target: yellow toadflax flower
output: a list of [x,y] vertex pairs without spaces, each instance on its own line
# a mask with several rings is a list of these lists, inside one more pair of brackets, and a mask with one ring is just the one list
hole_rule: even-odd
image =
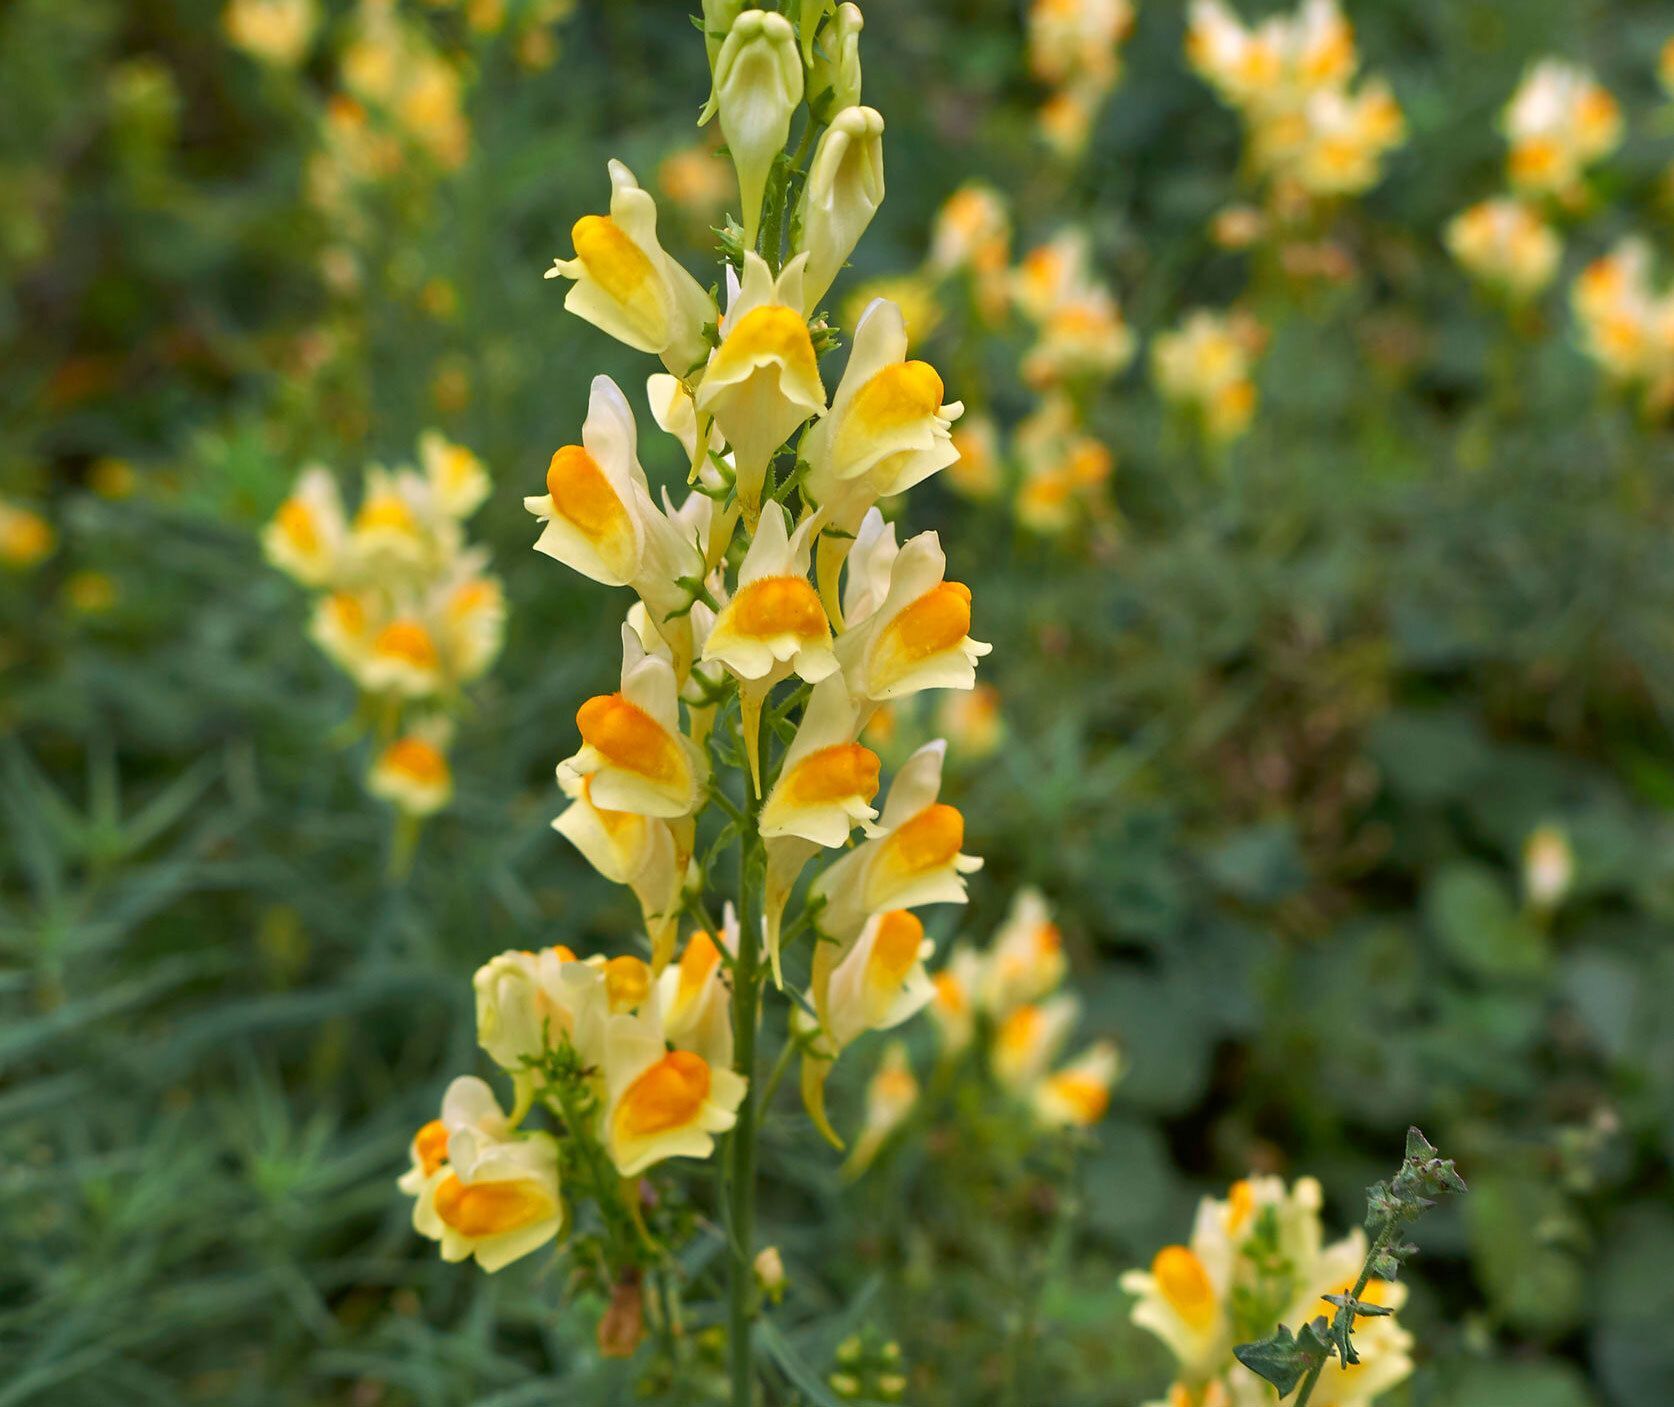
[[1244,313],[1220,314],[1200,308],[1189,313],[1177,329],[1157,335],[1152,348],[1152,373],[1163,396],[1193,414],[1208,437],[1221,442],[1243,435],[1253,417],[1258,395],[1252,376],[1253,359],[1265,336],[1256,321]]
[[603,1133],[605,1145],[620,1174],[629,1178],[670,1157],[707,1157],[713,1149],[714,1135],[731,1129],[745,1092],[745,1081],[728,1068],[715,1066],[694,1051],[668,1048],[654,1003],[636,1014],[612,1016],[606,1030],[603,1065],[607,1091]]
[[620,690],[586,700],[576,714],[582,747],[558,766],[559,781],[570,795],[582,780],[588,780],[588,796],[596,808],[668,819],[687,817],[699,806],[708,774],[708,756],[680,731],[678,695],[673,667],[667,659],[647,652],[631,626],[622,627],[623,659]]
[[402,1190],[415,1197],[413,1225],[420,1234],[439,1242],[443,1259],[451,1262],[473,1257],[484,1271],[494,1272],[557,1238],[564,1224],[564,1209],[559,1193],[559,1163],[556,1139],[544,1132],[514,1133],[488,1085],[473,1077],[461,1077],[448,1086],[440,1118],[420,1128],[411,1145],[412,1168],[398,1181]]
[[970,637],[971,593],[962,583],[945,581],[946,560],[937,534],[929,531],[910,539],[889,562],[886,591],[873,608],[862,616],[849,612],[849,628],[837,643],[837,654],[851,695],[875,704],[931,689],[967,690],[974,687],[976,662],[993,648]]
[[733,18],[713,62],[714,100],[727,146],[738,173],[746,249],[755,246],[767,180],[773,164],[785,147],[792,116],[804,93],[804,76],[794,29],[782,14],[751,8]]
[[745,252],[743,276],[734,289],[722,326],[722,341],[710,357],[695,399],[698,412],[712,416],[734,452],[738,494],[748,524],[753,526],[768,465],[774,453],[808,418],[825,413],[825,394],[804,312],[805,253],[792,258],[775,281],[765,261],[752,251]]
[[712,1067],[730,1067],[733,1059],[733,1035],[729,984],[722,952],[731,955],[737,951],[738,929],[736,915],[729,900],[722,913],[722,932],[717,936],[699,929],[690,935],[677,963],[667,966],[658,980],[658,1004],[666,1038],[675,1048],[695,1052]]
[[368,791],[391,802],[408,816],[425,817],[443,809],[452,798],[453,778],[445,749],[451,737],[452,727],[445,718],[438,716],[420,722],[386,745],[378,755],[367,781]]
[[290,496],[282,503],[262,533],[262,549],[268,561],[304,586],[324,586],[341,571],[347,542],[347,526],[335,477],[324,466],[314,465],[303,470]]
[[315,0],[230,0],[222,15],[222,24],[230,43],[261,61],[283,67],[294,67],[305,57],[311,44],[319,19]]
[[1101,1119],[1109,1108],[1111,1089],[1120,1077],[1122,1066],[1119,1053],[1113,1042],[1103,1041],[1095,1044],[1065,1066],[1045,1076],[1032,1092],[1031,1102],[1037,1117],[1049,1127],[1089,1127]]
[[576,255],[570,260],[557,259],[545,276],[576,280],[565,298],[566,309],[634,348],[660,356],[671,373],[684,376],[703,360],[708,348],[701,328],[717,316],[708,294],[679,263],[664,252],[657,238],[655,201],[623,163],[612,159],[608,165],[612,189],[609,215],[583,215],[571,229]]
[[1619,103],[1585,69],[1551,57],[1532,66],[1502,113],[1501,124],[1509,144],[1508,175],[1515,188],[1530,195],[1569,199],[1589,166],[1613,152],[1623,136]]
[[1552,282],[1562,255],[1562,240],[1531,206],[1512,198],[1496,198],[1477,203],[1455,216],[1446,229],[1445,242],[1450,253],[1472,277],[1518,301],[1534,298]]
[[821,138],[810,169],[801,204],[803,246],[809,255],[804,275],[804,307],[812,315],[881,205],[885,192],[882,148],[883,118],[875,109],[853,105],[837,113]]

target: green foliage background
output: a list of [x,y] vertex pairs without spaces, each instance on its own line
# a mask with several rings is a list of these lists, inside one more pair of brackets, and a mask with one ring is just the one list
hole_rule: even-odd
[[[333,297],[316,267],[331,233],[300,196],[324,59],[290,80],[232,51],[204,0],[14,0],[0,14],[0,493],[45,504],[63,542],[42,569],[0,579],[0,1404],[516,1404],[631,1401],[642,1368],[596,1357],[593,1301],[560,1310],[563,1269],[538,1256],[493,1279],[441,1264],[411,1232],[393,1180],[448,1076],[475,1068],[468,973],[506,946],[619,947],[633,911],[548,830],[575,703],[613,677],[614,598],[535,556],[520,500],[579,422],[588,376],[639,364],[561,308],[540,271],[604,194],[607,154],[646,172],[690,131],[708,76],[683,6],[660,0],[582,4],[552,70],[526,73],[504,43],[440,29],[471,51],[473,154],[462,171],[380,208],[359,297]],[[1038,883],[1059,907],[1093,1030],[1120,1038],[1133,1069],[1074,1171],[1019,1156],[980,1110],[845,1191],[806,1122],[788,1113],[768,1130],[764,1238],[781,1244],[795,1287],[773,1324],[787,1382],[821,1376],[839,1337],[868,1324],[901,1339],[919,1403],[1137,1404],[1165,1380],[1160,1351],[1128,1325],[1116,1274],[1186,1233],[1194,1199],[1253,1166],[1321,1176],[1339,1227],[1418,1122],[1473,1181],[1472,1196],[1426,1223],[1410,1311],[1423,1362],[1396,1401],[1476,1407],[1663,1407],[1674,1398],[1674,552],[1674,442],[1601,392],[1555,292],[1539,335],[1513,337],[1440,251],[1443,220],[1500,183],[1494,116],[1528,59],[1552,51],[1589,61],[1625,104],[1631,134],[1568,253],[1567,275],[1631,226],[1670,248],[1662,187],[1674,133],[1653,69],[1674,12],[1649,0],[1355,0],[1362,54],[1393,81],[1413,133],[1349,227],[1364,276],[1332,294],[1259,303],[1274,330],[1255,432],[1216,468],[1173,435],[1138,368],[1095,408],[1095,427],[1118,451],[1119,545],[1042,542],[930,485],[907,510],[914,527],[937,526],[995,652],[983,673],[1003,691],[1008,747],[955,779],[985,873],[939,934],[988,932],[1019,883]],[[1205,220],[1237,191],[1236,123],[1182,66],[1178,6],[1144,0],[1121,87],[1073,176],[1040,158],[1015,7],[995,0],[895,0],[866,7],[866,99],[887,114],[890,197],[848,280],[916,266],[937,203],[973,174],[1009,193],[1025,240],[1081,220],[1141,335],[1243,289],[1243,264],[1207,244]],[[261,561],[253,534],[308,457],[345,470],[404,455],[430,423],[480,452],[498,483],[478,522],[513,602],[507,650],[460,735],[457,805],[428,829],[410,882],[384,879],[389,821],[332,737],[349,691],[303,637],[299,595]],[[1522,841],[1540,823],[1563,825],[1578,854],[1574,895],[1546,925],[1517,896]],[[89,466],[112,454],[136,465],[141,492],[117,502],[88,491]],[[64,585],[89,568],[116,580],[111,610],[76,611]],[[469,401],[443,413],[430,398],[438,367],[467,378]],[[426,314],[419,291],[434,277],[458,290],[453,317]],[[833,1096],[839,1119],[858,1117],[856,1070]],[[299,371],[323,336],[335,348],[325,373]],[[695,1375],[660,1400],[699,1400]]]

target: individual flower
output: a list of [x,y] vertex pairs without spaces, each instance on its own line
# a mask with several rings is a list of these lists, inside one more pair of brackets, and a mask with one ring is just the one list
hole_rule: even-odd
[[702,328],[717,315],[708,294],[680,264],[664,252],[657,238],[655,201],[622,162],[611,159],[608,166],[612,189],[609,215],[583,215],[572,228],[575,257],[556,260],[545,276],[575,279],[565,299],[566,309],[634,348],[660,356],[671,373],[684,376],[703,360],[708,349]]
[[666,658],[647,652],[632,627],[623,626],[621,687],[617,692],[588,699],[576,713],[582,744],[577,752],[559,764],[558,777],[569,795],[582,779],[589,780],[588,795],[593,805],[604,810],[671,819],[689,816],[700,803],[708,775],[707,755],[680,731],[678,692],[673,667]]
[[439,510],[449,517],[462,520],[474,513],[486,499],[492,487],[488,474],[478,457],[465,446],[451,442],[438,432],[431,430],[421,434],[418,445],[421,468],[430,487],[432,497]]
[[853,106],[838,112],[821,138],[811,166],[801,202],[801,245],[809,257],[804,273],[804,307],[810,314],[816,309],[881,204],[885,194],[882,144],[883,118],[874,108]]
[[1109,1105],[1111,1089],[1121,1074],[1120,1055],[1113,1043],[1101,1040],[1068,1064],[1044,1077],[1031,1093],[1031,1104],[1037,1117],[1049,1127],[1089,1127],[1103,1117]]
[[714,935],[699,929],[689,936],[677,962],[664,969],[658,981],[658,1003],[666,1039],[677,1049],[692,1051],[705,1059],[711,1067],[730,1067],[733,1060],[733,1033],[729,982],[723,952],[730,957],[738,947],[738,923],[730,901],[723,910],[721,934]]
[[976,662],[993,648],[970,637],[971,593],[962,583],[945,581],[946,562],[937,533],[927,532],[908,540],[890,564],[887,593],[862,620],[849,616],[849,627],[835,647],[851,694],[872,703],[901,698],[928,689],[969,689],[974,687]]
[[280,67],[294,67],[306,56],[320,18],[314,0],[229,0],[221,18],[229,42],[259,60]]
[[997,1026],[991,1059],[994,1075],[1001,1085],[1014,1093],[1026,1094],[1036,1086],[1061,1052],[1079,1016],[1080,1004],[1073,995],[1064,994],[1039,1002],[1027,1002],[1011,1006]]
[[992,755],[1004,739],[1004,726],[1001,714],[999,691],[990,685],[978,683],[971,690],[948,693],[937,705],[935,731],[948,740],[951,754],[959,762],[976,762]]
[[1033,75],[1046,84],[1062,85],[1077,79],[1090,79],[1104,85],[1113,84],[1119,72],[1119,46],[1132,29],[1135,15],[1131,0],[1032,0],[1028,16],[1028,60]]
[[602,1025],[610,1004],[602,966],[579,963],[569,948],[560,945],[537,952],[515,950],[502,953],[479,968],[473,976],[478,1044],[495,1063],[508,1072],[519,1076],[529,1061],[538,1060],[544,1049],[569,1042],[591,1059],[599,1055]]
[[464,1076],[450,1084],[443,1101],[441,1117],[421,1128],[411,1144],[412,1167],[398,1182],[402,1190],[415,1198],[413,1225],[420,1234],[439,1242],[442,1258],[451,1262],[473,1257],[484,1271],[494,1272],[557,1238],[564,1224],[564,1210],[559,1194],[558,1143],[549,1133],[514,1133],[491,1090],[481,1080]]
[[1584,351],[1617,383],[1640,391],[1647,414],[1658,417],[1674,406],[1674,287],[1659,292],[1652,286],[1650,246],[1642,239],[1629,238],[1583,270],[1572,289],[1572,301],[1580,327]]
[[572,843],[606,880],[629,887],[639,902],[651,946],[653,970],[662,971],[672,955],[683,885],[690,860],[694,830],[690,818],[672,821],[637,813],[600,807],[593,799],[593,777],[561,771],[559,783],[572,804],[552,822],[552,827]]
[[939,801],[945,743],[932,742],[917,750],[895,775],[874,836],[839,858],[815,881],[814,892],[826,901],[817,921],[822,932],[844,944],[874,915],[892,908],[915,908],[932,903],[966,903],[965,875],[980,869],[982,860],[960,853],[964,837],[964,818],[956,808]]
[[860,103],[862,82],[858,40],[865,24],[858,5],[845,2],[837,6],[830,19],[819,32],[819,46],[809,67],[807,86],[810,110],[818,120],[830,122],[835,115]]
[[1065,532],[1086,516],[1103,516],[1109,512],[1107,486],[1114,467],[1114,457],[1108,447],[1084,431],[1072,401],[1062,393],[1049,394],[1016,429],[1012,446],[1022,472],[1016,500],[1017,519],[1032,532],[1050,534]]
[[796,733],[783,758],[778,779],[768,793],[761,810],[759,828],[763,838],[798,837],[829,848],[844,845],[854,824],[870,822],[879,814],[868,804],[878,791],[881,762],[875,753],[854,741],[857,719],[842,677],[833,674],[815,686]]
[[931,1001],[935,991],[924,965],[934,950],[921,921],[907,909],[894,909],[872,916],[845,949],[840,946],[826,973],[823,964],[816,962],[816,985],[812,995],[827,1050],[833,1057],[866,1031],[891,1029],[911,1018]]
[[441,689],[444,678],[443,662],[436,637],[427,622],[414,613],[402,613],[385,622],[372,636],[359,677],[365,688],[374,692],[386,692],[405,699],[425,699]]
[[986,961],[970,947],[962,946],[954,951],[947,963],[932,976],[933,998],[928,1010],[938,1030],[943,1048],[948,1054],[957,1054],[968,1048],[974,1035],[979,1001],[985,986]]
[[28,508],[0,500],[0,565],[16,570],[25,570],[33,567],[50,555],[56,546],[56,534],[50,523],[40,514]]
[[1547,911],[1555,909],[1569,893],[1574,877],[1574,855],[1567,836],[1562,827],[1548,824],[1537,827],[1528,835],[1523,848],[1523,889],[1529,903],[1538,910]]
[[1445,241],[1450,254],[1479,282],[1502,291],[1516,302],[1536,297],[1552,282],[1562,255],[1562,240],[1534,208],[1514,198],[1496,198],[1475,204],[1453,218],[1447,227]]
[[1211,440],[1226,441],[1245,433],[1253,417],[1257,396],[1252,374],[1254,357],[1264,337],[1259,325],[1245,313],[1223,314],[1199,308],[1188,314],[1177,329],[1157,335],[1152,348],[1152,373],[1162,396],[1192,413]]
[[714,99],[726,144],[738,173],[744,226],[743,245],[750,250],[756,243],[767,180],[773,163],[785,147],[792,115],[803,96],[804,74],[794,28],[782,14],[751,8],[734,17],[714,60]]
[[815,684],[837,670],[829,623],[817,592],[807,578],[812,518],[788,534],[786,513],[775,504],[761,515],[754,538],[739,569],[737,591],[718,613],[703,646],[701,659],[723,665],[739,679],[745,738],[753,784],[760,790],[759,723],[761,703],[774,684],[794,672],[807,682]]
[[713,1151],[714,1135],[732,1129],[747,1081],[726,1067],[713,1066],[694,1050],[668,1049],[654,1003],[637,1013],[612,1016],[606,1029],[603,1066],[607,1090],[602,1140],[622,1177],[633,1176],[670,1157],[706,1157]]
[[349,548],[360,571],[369,575],[421,572],[435,550],[428,523],[428,490],[423,481],[410,474],[394,474],[376,466],[366,473],[361,501],[352,521]]
[[867,1085],[863,1125],[844,1167],[844,1175],[852,1179],[861,1176],[871,1165],[890,1137],[906,1120],[918,1102],[920,1085],[913,1072],[905,1042],[893,1039],[886,1046],[877,1068]]
[[949,465],[957,456],[949,430],[964,408],[957,402],[944,402],[943,380],[927,362],[907,359],[908,339],[900,308],[882,298],[871,303],[856,327],[849,360],[828,413],[804,438],[800,453],[809,465],[807,492],[817,506],[815,520],[822,530],[836,529],[820,540],[819,581],[828,612],[836,607],[838,577],[852,539],[866,513],[880,498],[903,492]]
[[968,414],[949,432],[957,458],[948,466],[945,477],[949,487],[962,496],[975,501],[988,501],[997,496],[1004,485],[999,434],[994,422],[988,416]]
[[764,477],[775,451],[809,418],[825,411],[825,393],[804,312],[804,273],[808,256],[799,253],[775,280],[764,260],[752,250],[745,253],[743,276],[727,308],[720,345],[713,351],[695,399],[698,412],[713,416],[734,453],[738,495],[750,524],[759,510]]
[[524,498],[525,508],[544,524],[534,548],[601,584],[631,587],[645,603],[651,620],[673,651],[677,675],[689,667],[692,647],[688,609],[704,568],[702,554],[665,510],[654,502],[637,455],[637,426],[624,394],[608,376],[595,376],[579,445],[565,445],[555,452],[546,471],[546,494]]
[[342,570],[342,558],[347,542],[347,526],[335,476],[323,466],[312,465],[302,471],[291,494],[282,503],[262,532],[261,545],[268,561],[305,586],[319,587],[327,584]]
[[452,798],[453,778],[445,749],[451,736],[451,726],[444,717],[437,716],[418,723],[383,747],[375,760],[366,784],[370,793],[389,801],[408,816],[424,818],[444,808]]
[[1001,1015],[1018,1005],[1037,1001],[1059,988],[1067,971],[1061,933],[1040,890],[1027,886],[1015,895],[1005,921],[995,934],[984,970],[979,999],[985,1008]]
[[1501,125],[1509,144],[1508,175],[1514,187],[1527,195],[1570,198],[1587,168],[1616,150],[1622,135],[1622,119],[1619,104],[1584,68],[1550,57],[1530,68],[1502,114]]

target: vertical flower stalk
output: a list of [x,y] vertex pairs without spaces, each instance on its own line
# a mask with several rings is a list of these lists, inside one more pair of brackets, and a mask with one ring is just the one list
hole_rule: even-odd
[[[609,208],[580,214],[548,277],[567,280],[566,309],[651,358],[644,403],[687,475],[683,501],[651,482],[634,401],[607,376],[593,379],[585,420],[551,456],[542,491],[524,501],[541,525],[535,548],[600,585],[629,591],[620,651],[575,714],[576,745],[556,770],[568,806],[553,824],[603,876],[631,890],[643,923],[643,953],[579,958],[567,944],[494,957],[476,976],[479,1045],[512,1083],[509,1113],[479,1081],[455,1082],[438,1121],[418,1134],[404,1186],[415,1198],[415,1227],[453,1260],[472,1255],[488,1270],[561,1239],[611,1308],[600,1328],[601,1352],[632,1353],[646,1316],[668,1320],[691,1285],[666,1239],[681,1227],[656,1184],[675,1160],[722,1155],[716,1212],[727,1242],[724,1318],[734,1407],[757,1400],[753,1326],[785,1274],[762,1275],[755,1242],[758,1135],[780,1076],[800,1054],[806,1110],[816,1129],[841,1148],[824,1108],[824,1079],[846,1049],[913,1016],[932,999],[922,906],[965,902],[965,878],[981,861],[963,853],[964,817],[940,797],[942,743],[919,750],[885,789],[880,759],[858,739],[879,706],[926,689],[971,690],[986,645],[972,637],[972,592],[954,580],[935,532],[899,539],[878,506],[957,460],[949,429],[961,412],[930,365],[909,359],[902,311],[879,299],[860,318],[840,377],[821,370],[839,335],[819,309],[884,197],[883,115],[860,104],[859,8],[808,3],[785,12],[706,3],[702,23],[714,83],[703,121],[717,120],[739,177],[743,217],[722,232],[720,278],[694,278],[660,244],[656,203],[622,162],[609,163]],[[765,1019],[780,994],[783,1020]]]

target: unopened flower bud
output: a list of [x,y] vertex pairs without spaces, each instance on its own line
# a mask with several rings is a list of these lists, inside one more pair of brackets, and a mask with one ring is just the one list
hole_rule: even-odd
[[810,107],[818,120],[830,122],[832,115],[860,103],[862,81],[859,51],[859,37],[864,25],[864,19],[857,5],[844,2],[825,26],[819,37],[820,50],[813,55],[809,70]]
[[776,1304],[783,1298],[787,1282],[786,1274],[779,1251],[774,1245],[763,1248],[754,1258],[754,1270],[757,1281],[763,1292]]
[[801,247],[809,253],[804,279],[805,310],[815,310],[880,206],[885,194],[882,142],[884,119],[874,108],[849,107],[838,113],[821,139],[811,167],[802,207]]
[[715,92],[723,135],[738,172],[746,248],[755,245],[767,183],[774,161],[786,145],[792,115],[803,94],[803,69],[793,27],[781,13],[751,9],[736,16],[714,64]]
[[1549,910],[1558,906],[1566,896],[1572,884],[1574,871],[1574,857],[1567,837],[1560,827],[1548,824],[1541,826],[1529,834],[1524,847],[1523,887],[1529,902],[1537,909]]

